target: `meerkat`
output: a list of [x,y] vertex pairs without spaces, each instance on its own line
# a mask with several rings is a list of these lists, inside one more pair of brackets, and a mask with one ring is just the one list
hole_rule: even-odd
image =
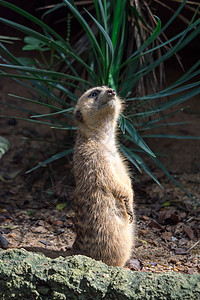
[[78,129],[74,150],[74,175],[76,184],[75,197],[76,238],[73,247],[74,254],[82,254],[103,262],[109,265],[123,267],[128,259],[130,258],[134,241],[134,232],[133,191],[127,167],[116,143],[116,129],[119,116],[123,106],[122,101],[113,89],[103,86],[90,89],[83,94],[79,99],[76,106],[74,115]]

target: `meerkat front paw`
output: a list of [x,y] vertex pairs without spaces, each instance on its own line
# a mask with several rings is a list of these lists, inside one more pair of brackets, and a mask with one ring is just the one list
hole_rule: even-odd
[[127,210],[127,214],[129,215],[129,223],[132,223],[134,218],[133,213],[133,211]]
[[132,209],[130,204],[129,199],[125,198],[123,199],[126,211],[127,215],[128,213],[129,219],[129,223],[132,223],[134,218],[134,216],[133,209]]

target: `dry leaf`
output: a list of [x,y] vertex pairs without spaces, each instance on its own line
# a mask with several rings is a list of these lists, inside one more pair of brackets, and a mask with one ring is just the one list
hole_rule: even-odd
[[156,229],[164,230],[164,227],[159,224],[159,223],[154,220],[152,220],[149,222],[149,226],[153,228],[158,228]]
[[184,246],[183,245],[188,243],[188,239],[182,238],[181,238],[178,243],[179,243],[180,246]]
[[140,219],[144,221],[149,221],[151,219],[147,216],[143,215],[143,217],[142,215]]
[[3,249],[7,249],[9,244],[9,243],[0,233],[0,247]]
[[188,254],[188,252],[186,248],[176,248],[174,251],[175,254],[180,255]]
[[194,238],[194,233],[191,227],[190,226],[186,226],[183,228],[183,232],[187,235],[190,240],[193,240]]
[[140,229],[140,234],[145,235],[147,234],[147,230],[143,229],[141,231]]
[[136,259],[131,259],[126,263],[128,264],[126,264],[129,269],[133,271],[138,271],[142,270],[143,265],[140,260]]
[[172,235],[172,233],[170,232],[162,232],[162,238],[167,241],[171,241]]
[[34,227],[30,230],[34,233],[38,233],[38,234],[42,233],[46,233],[47,231],[47,229],[42,226],[36,226],[38,227]]
[[158,219],[161,224],[175,224],[179,223],[180,219],[178,215],[179,214],[176,214],[174,210],[168,209],[164,209],[166,210],[161,210],[158,215]]
[[195,269],[189,268],[187,273],[190,274],[194,274],[194,270]]

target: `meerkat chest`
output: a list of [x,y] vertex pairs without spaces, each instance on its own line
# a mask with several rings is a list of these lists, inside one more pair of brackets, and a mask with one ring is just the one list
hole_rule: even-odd
[[117,149],[113,148],[112,151],[107,151],[105,159],[110,172],[112,174],[113,178],[115,178],[122,183],[122,182],[127,185],[127,184],[129,185],[130,184],[130,180],[129,178],[127,169],[125,164],[120,156],[120,155]]
[[129,178],[128,173],[126,169],[125,165],[122,160],[120,156],[118,154],[118,158],[117,156],[115,161],[114,161],[112,166],[111,167],[113,170],[113,175],[114,173],[116,177],[117,176],[120,181],[120,182],[124,182],[125,184],[129,184]]

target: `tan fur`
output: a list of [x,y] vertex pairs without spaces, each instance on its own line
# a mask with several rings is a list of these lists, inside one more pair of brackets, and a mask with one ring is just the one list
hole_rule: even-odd
[[76,214],[76,230],[77,236],[73,246],[75,253],[85,255],[104,262],[109,265],[123,267],[128,259],[130,258],[133,245],[134,225],[133,202],[133,192],[127,168],[117,148],[115,138],[117,121],[122,108],[122,101],[116,95],[114,91],[106,87],[96,87],[83,94],[78,101],[75,111],[75,117],[78,127],[78,133],[74,150],[74,172],[76,184],[75,210]]

